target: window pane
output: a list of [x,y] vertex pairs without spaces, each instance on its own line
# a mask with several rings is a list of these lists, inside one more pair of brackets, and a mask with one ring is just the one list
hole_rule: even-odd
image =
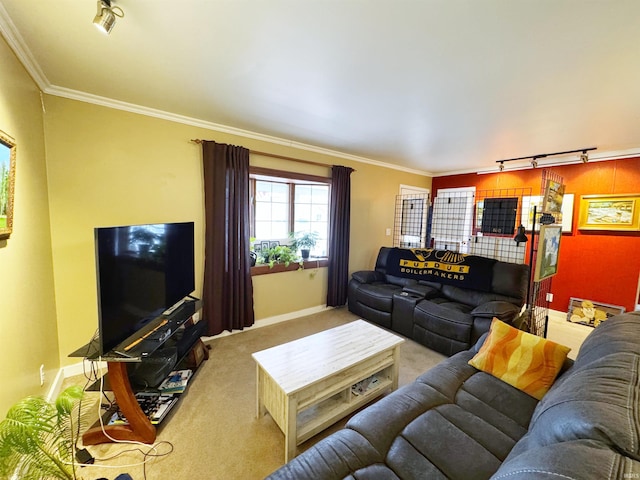
[[315,222],[328,222],[328,207],[325,203],[325,205],[312,205],[312,212],[310,216],[310,219]]
[[312,203],[317,204],[321,204],[328,205],[329,201],[329,190],[328,186],[312,186]]
[[288,225],[288,221],[277,221],[271,223],[272,228],[270,237],[267,238],[271,239],[287,239],[289,231]]
[[260,180],[256,180],[255,221],[255,230],[254,235],[257,239],[264,240],[271,240],[282,239],[287,238],[289,218],[289,185],[285,183]]
[[260,240],[264,239],[268,239],[272,238],[271,235],[271,221],[256,221],[256,226],[255,237]]
[[295,190],[295,204],[302,203],[311,203],[311,185],[296,185]]
[[289,187],[287,184],[277,183],[272,183],[272,197],[271,201],[276,202],[288,204],[289,200]]
[[303,204],[295,203],[295,223],[302,222],[309,222],[312,218],[312,206],[309,204]]
[[271,205],[271,220],[274,222],[283,222],[286,224],[288,221],[289,210],[288,205],[289,204],[273,203]]
[[271,204],[263,202],[256,202],[256,223],[266,221],[271,221]]
[[296,233],[305,232],[316,232],[319,238],[317,244],[311,251],[311,255],[318,256],[327,256],[327,250],[328,224],[329,185],[295,185],[295,214],[294,225]]

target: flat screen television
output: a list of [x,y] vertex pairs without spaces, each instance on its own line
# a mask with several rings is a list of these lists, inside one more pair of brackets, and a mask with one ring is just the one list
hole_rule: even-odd
[[195,291],[194,254],[194,222],[184,222],[95,228],[95,238],[99,327],[99,348],[101,354],[105,354],[132,338],[143,328],[162,321],[162,313]]

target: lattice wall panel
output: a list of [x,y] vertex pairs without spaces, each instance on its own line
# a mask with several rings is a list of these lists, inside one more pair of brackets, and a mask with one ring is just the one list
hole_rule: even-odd
[[394,219],[394,237],[393,246],[405,248],[418,248],[425,247],[428,236],[427,231],[429,222],[430,200],[430,194],[412,194],[410,195],[400,195],[396,196],[396,201]]

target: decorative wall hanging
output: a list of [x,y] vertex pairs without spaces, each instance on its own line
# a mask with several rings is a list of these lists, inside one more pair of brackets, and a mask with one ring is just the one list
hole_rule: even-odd
[[579,220],[578,228],[584,230],[634,231],[640,231],[640,194],[631,194],[629,195],[593,195],[581,196]]
[[535,269],[534,281],[538,282],[544,279],[557,274],[560,241],[562,232],[560,225],[541,225]]
[[[527,231],[531,231],[533,223],[533,215],[534,207],[537,207],[537,212],[539,215],[542,211],[542,197],[538,195],[536,196],[522,196],[522,211],[521,222]],[[572,233],[573,218],[574,194],[564,194],[561,211],[561,215],[562,233]],[[540,221],[536,220],[535,228],[538,232],[540,228]]]
[[13,138],[0,130],[0,239],[8,238],[12,234],[13,220],[14,193],[15,181],[16,144]]

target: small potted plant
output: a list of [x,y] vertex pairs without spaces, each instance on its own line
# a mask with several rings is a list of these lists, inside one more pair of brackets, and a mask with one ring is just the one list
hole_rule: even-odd
[[267,250],[262,252],[264,262],[269,264],[271,269],[275,264],[280,263],[285,265],[287,268],[291,263],[296,262],[297,258],[294,250],[292,250],[289,246],[283,245],[279,245],[271,248]]
[[299,232],[293,237],[291,248],[295,251],[300,250],[303,260],[309,259],[310,251],[311,249],[316,246],[319,238],[319,234],[314,231],[312,232]]

